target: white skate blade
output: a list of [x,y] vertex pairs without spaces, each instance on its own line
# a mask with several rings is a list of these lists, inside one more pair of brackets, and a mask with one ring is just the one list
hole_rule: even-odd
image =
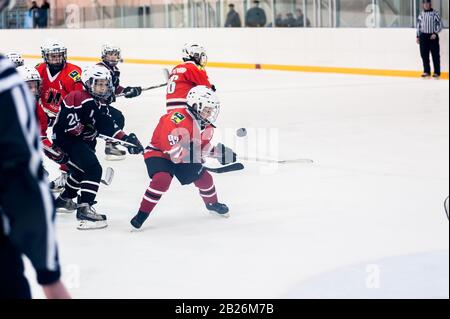
[[105,160],[110,161],[121,161],[126,159],[126,155],[106,155],[105,158]]
[[218,216],[224,218],[229,218],[231,217],[230,213],[222,214],[220,214],[214,211],[209,211],[210,214],[216,216]]
[[57,208],[56,211],[56,213],[61,214],[71,214],[75,212],[77,210],[70,210],[63,208]]
[[84,220],[80,220],[78,225],[77,228],[79,230],[86,230],[103,229],[107,227],[108,226],[107,221],[96,221],[96,222]]

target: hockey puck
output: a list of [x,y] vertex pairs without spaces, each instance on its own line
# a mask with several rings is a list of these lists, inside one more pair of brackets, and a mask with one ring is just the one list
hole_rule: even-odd
[[236,131],[236,135],[239,137],[245,137],[247,134],[247,130],[245,128],[241,128]]

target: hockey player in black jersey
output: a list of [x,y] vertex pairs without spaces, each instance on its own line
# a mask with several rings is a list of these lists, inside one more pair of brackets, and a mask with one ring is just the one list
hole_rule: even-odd
[[102,168],[95,153],[96,139],[99,134],[104,135],[127,142],[133,145],[127,147],[130,154],[140,154],[143,150],[142,145],[134,133],[126,135],[110,116],[104,113],[101,106],[104,101],[109,99],[113,93],[112,77],[109,71],[102,66],[96,65],[84,69],[82,73],[82,80],[85,90],[72,92],[64,99],[53,129],[55,147],[66,153],[76,168],[71,169],[71,173],[66,183],[64,192],[57,199],[56,206],[70,208],[75,206],[73,200],[80,194],[77,207],[77,218],[79,222],[78,229],[91,229],[107,227],[106,216],[95,212],[93,207],[101,179],[102,173]]
[[[142,87],[123,87],[120,83],[120,75],[121,73],[117,65],[122,60],[121,55],[121,49],[115,45],[105,44],[102,48],[102,52],[101,56],[102,60],[99,65],[103,66],[109,70],[111,74],[114,92],[109,99],[105,101],[102,107],[105,112],[112,117],[114,121],[120,129],[123,129],[125,125],[125,119],[123,113],[110,105],[116,101],[116,95],[123,94],[125,98],[133,98],[139,96],[142,91]],[[117,143],[107,142],[105,148],[106,160],[121,160],[125,159],[126,153],[117,147]]]

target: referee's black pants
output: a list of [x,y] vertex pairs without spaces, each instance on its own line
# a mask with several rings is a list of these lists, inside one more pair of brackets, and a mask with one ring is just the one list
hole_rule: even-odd
[[436,39],[432,40],[431,38],[432,34],[421,34],[419,39],[420,49],[422,59],[423,63],[424,73],[431,74],[430,59],[430,51],[433,60],[434,68],[434,73],[438,75],[442,74],[441,73],[440,58],[440,51],[439,36],[437,35]]
[[7,238],[0,234],[0,299],[31,299],[31,294],[28,282],[24,275],[24,267],[21,254],[11,243]]

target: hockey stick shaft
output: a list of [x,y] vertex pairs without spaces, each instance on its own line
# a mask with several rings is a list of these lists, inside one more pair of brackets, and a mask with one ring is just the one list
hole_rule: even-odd
[[[169,72],[167,69],[163,69],[164,77],[166,81],[165,83],[160,84],[148,87],[146,87],[142,88],[142,91],[146,91],[158,88],[163,87],[168,85],[169,76]],[[120,97],[125,96],[124,92],[119,94],[117,94],[116,97]]]
[[314,163],[314,161],[310,159],[302,159],[284,160],[280,160],[264,158],[252,157],[239,157],[239,159],[244,161],[251,162],[259,163],[276,164],[285,164]]
[[120,145],[127,146],[136,147],[138,146],[131,143],[112,137],[101,134],[99,134],[98,137],[106,141],[117,143],[122,144]]
[[230,165],[217,168],[214,168],[204,167],[207,171],[220,174],[225,173],[242,170],[245,168],[243,164],[239,163],[235,163]]

